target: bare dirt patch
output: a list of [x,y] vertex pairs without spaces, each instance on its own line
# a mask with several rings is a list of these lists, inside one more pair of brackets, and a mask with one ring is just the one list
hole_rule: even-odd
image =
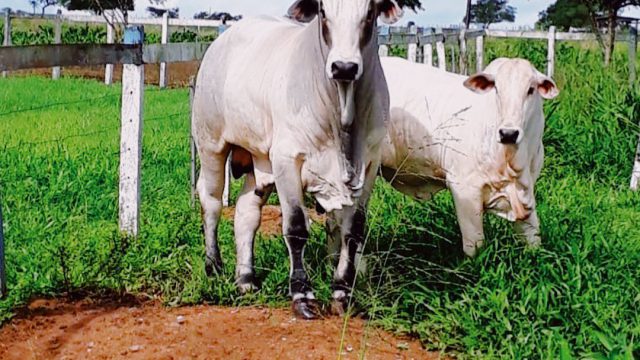
[[[166,308],[156,303],[108,300],[96,302],[89,300],[74,302],[59,300],[35,300],[12,321],[0,329],[0,359],[139,359],[338,359],[343,319],[335,317],[314,321],[295,320],[288,309],[256,308],[225,308],[209,306]],[[393,336],[380,330],[370,327],[361,319],[349,319],[342,355],[342,359],[358,359],[363,348],[367,349],[365,359],[437,359],[440,355],[423,350],[417,341]]]
[[[265,205],[262,210],[261,224],[258,231],[263,235],[268,237],[271,236],[277,236],[282,235],[282,214],[279,206],[269,205]],[[307,209],[307,212],[311,221],[315,223],[325,224],[325,216],[318,214],[316,210],[312,209]],[[235,206],[223,208],[223,217],[233,222],[233,220],[235,213]]]

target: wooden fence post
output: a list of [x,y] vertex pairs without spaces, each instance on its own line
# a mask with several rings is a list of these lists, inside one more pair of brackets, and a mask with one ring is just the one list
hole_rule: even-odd
[[433,66],[433,47],[431,43],[430,43],[423,45],[423,57],[424,63],[430,66]]
[[[637,29],[630,27],[629,50],[629,76],[630,84],[633,88],[635,86],[636,74],[636,60],[637,44],[638,36]],[[638,141],[638,142],[632,174],[630,186],[633,191],[638,191],[640,184],[640,135]]]
[[456,63],[455,46],[453,45],[450,46],[451,52],[451,72],[453,73],[457,73],[456,67]]
[[[56,16],[54,26],[54,44],[62,44],[62,14],[61,10],[58,10]],[[57,66],[52,68],[52,79],[55,80],[59,79],[61,74],[61,67]]]
[[192,209],[195,205],[196,189],[196,150],[197,152],[195,141],[193,134],[193,101],[195,90],[195,76],[190,77],[190,89],[189,93],[190,97],[190,146],[191,153],[190,164],[190,174],[191,196],[191,205]]
[[549,26],[548,41],[547,70],[547,74],[550,78],[554,76],[555,60],[555,48],[556,30],[556,26]]
[[483,71],[484,69],[484,36],[480,36],[476,37],[476,72],[479,73]]
[[639,136],[637,149],[636,152],[634,164],[632,174],[631,180],[630,187],[633,191],[637,191],[639,189],[640,185],[640,136]]
[[638,31],[635,27],[630,27],[629,42],[629,76],[630,86],[634,86],[636,78],[637,70],[636,64],[637,60],[637,49]]
[[[140,179],[142,144],[144,89],[144,64],[123,64],[122,87],[121,130],[119,194],[119,226],[121,231],[130,236],[137,236],[139,231],[140,198]],[[143,26],[133,26],[125,29],[124,38],[124,43],[142,46],[144,35]]]
[[6,297],[7,293],[5,266],[5,254],[4,239],[3,224],[2,205],[0,201],[0,299]]
[[[115,31],[113,22],[114,18],[112,16],[109,24],[107,22],[107,43],[112,45],[115,41]],[[113,82],[114,64],[107,64],[105,67],[105,85],[111,85]]]
[[438,66],[441,70],[445,70],[446,72],[446,55],[444,43],[444,34],[441,33],[442,38],[437,40],[436,45],[436,50],[438,58]]
[[[11,10],[7,9],[6,12],[5,16],[4,29],[4,37],[3,46],[11,46],[12,42],[11,35]],[[7,71],[3,71],[2,74],[3,77],[7,77],[8,73]]]
[[[168,41],[169,19],[169,11],[164,11],[162,19],[162,24],[161,43],[166,45]],[[161,88],[166,88],[167,84],[167,63],[164,62],[160,63],[159,86]]]
[[467,69],[468,69],[467,47],[466,30],[464,28],[460,30],[459,39],[460,55],[459,64],[460,74],[467,75],[468,73]]
[[379,48],[379,52],[378,52],[380,57],[387,57],[389,53],[389,47],[386,45],[380,45]]
[[416,41],[415,43],[409,42],[408,44],[408,48],[407,57],[410,62],[417,62],[417,29],[416,25],[411,25],[413,26],[410,26],[408,31],[408,35],[413,37]]
[[230,203],[230,197],[231,173],[231,157],[229,156],[225,164],[225,179],[223,195],[222,202],[223,206],[227,207]]

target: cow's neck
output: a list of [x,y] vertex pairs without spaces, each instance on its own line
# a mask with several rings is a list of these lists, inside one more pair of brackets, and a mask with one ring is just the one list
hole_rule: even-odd
[[526,167],[530,166],[530,160],[537,150],[542,140],[542,129],[537,129],[534,117],[537,116],[535,109],[537,104],[533,103],[525,111],[527,118],[527,126],[524,130],[524,136],[521,142],[517,145],[509,145],[501,144],[498,139],[498,130],[500,125],[498,123],[488,124],[486,131],[490,138],[488,156],[483,156],[482,160],[489,169],[489,174],[499,174],[500,179],[492,179],[493,182],[517,181]]
[[[312,56],[309,62],[314,64],[310,71],[310,75],[314,85],[312,89],[316,99],[322,99],[315,106],[320,107],[313,113],[324,114],[318,121],[329,121],[335,143],[340,144],[341,152],[344,157],[345,170],[349,179],[348,183],[353,189],[360,188],[364,179],[364,157],[365,151],[363,147],[366,143],[364,139],[368,124],[362,123],[367,119],[356,119],[363,111],[359,108],[370,99],[360,99],[363,95],[361,89],[369,87],[373,89],[371,72],[375,70],[375,66],[380,66],[376,48],[377,39],[373,39],[365,48],[361,50],[364,60],[364,67],[362,76],[353,86],[353,98],[350,106],[344,107],[341,103],[338,83],[328,78],[325,70],[330,49],[326,45],[322,37],[319,20],[317,16],[304,30],[305,34],[300,54],[307,54],[302,56]],[[347,112],[343,112],[343,107]],[[357,126],[354,122],[358,122]]]

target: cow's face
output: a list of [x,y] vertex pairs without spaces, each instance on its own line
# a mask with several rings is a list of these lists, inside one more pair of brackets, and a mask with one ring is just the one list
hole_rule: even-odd
[[500,143],[507,145],[518,145],[526,135],[524,131],[532,125],[527,123],[528,119],[537,119],[529,114],[537,108],[532,104],[539,104],[540,98],[551,99],[556,97],[559,93],[555,82],[550,78],[536,70],[528,61],[520,59],[498,59],[495,64],[490,64],[484,72],[472,76],[465,81],[464,85],[473,91],[479,93],[486,93],[495,89],[498,109],[499,122],[497,138]]
[[351,82],[357,80],[361,77],[364,68],[362,50],[372,39],[376,34],[376,21],[379,16],[383,22],[390,24],[395,23],[402,15],[402,9],[395,0],[298,0],[289,8],[289,15],[298,21],[308,22],[319,15],[320,39],[329,50],[326,65],[327,76],[331,79],[343,82]]

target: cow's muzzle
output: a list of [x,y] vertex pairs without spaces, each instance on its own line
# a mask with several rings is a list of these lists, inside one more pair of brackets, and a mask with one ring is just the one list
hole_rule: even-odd
[[521,132],[519,129],[511,128],[501,128],[498,132],[499,138],[499,142],[506,145],[514,145],[519,143],[520,139]]
[[340,81],[355,81],[359,71],[359,66],[357,63],[351,62],[336,61],[332,63],[331,68],[332,79]]

